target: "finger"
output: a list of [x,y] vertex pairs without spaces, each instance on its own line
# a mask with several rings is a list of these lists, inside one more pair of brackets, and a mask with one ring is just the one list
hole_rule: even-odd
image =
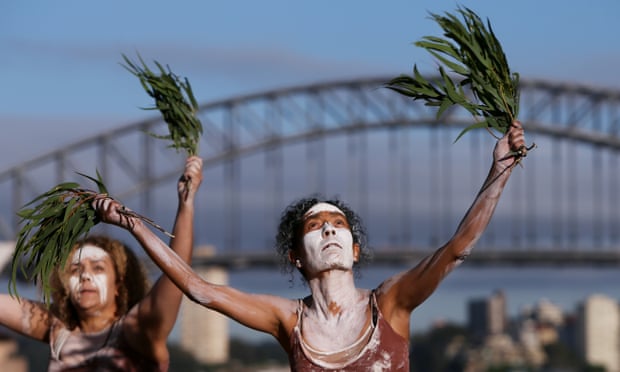
[[199,172],[202,167],[202,159],[198,158],[194,158],[196,159],[193,159],[187,163],[186,164],[186,170],[190,170],[197,173],[198,172]]
[[106,206],[108,202],[109,198],[102,196],[96,196],[92,203],[92,204],[95,209],[106,209]]

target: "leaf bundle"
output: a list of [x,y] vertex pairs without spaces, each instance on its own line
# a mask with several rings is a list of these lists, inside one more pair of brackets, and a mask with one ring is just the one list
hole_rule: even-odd
[[[414,44],[427,50],[439,63],[440,78],[435,80],[425,78],[414,64],[413,76],[401,75],[388,82],[386,87],[406,96],[425,101],[425,106],[438,106],[437,119],[452,105],[460,105],[480,121],[466,128],[458,135],[457,140],[465,133],[474,128],[492,128],[504,134],[517,117],[519,108],[519,74],[511,72],[500,42],[496,37],[488,20],[486,24],[471,9],[458,7],[458,13],[462,16],[463,22],[455,14],[445,13],[445,16],[431,13],[431,17],[443,28],[445,37],[426,36]],[[455,82],[446,70],[460,76],[460,80]],[[466,93],[466,88],[473,94],[475,101]]]
[[[19,232],[14,253],[12,259],[12,273],[9,283],[9,293],[14,296],[18,296],[17,289],[17,277],[19,268],[25,279],[40,282],[44,301],[49,304],[52,289],[50,285],[51,275],[56,268],[64,266],[75,244],[85,236],[100,221],[92,204],[96,197],[109,195],[107,189],[97,171],[97,178],[78,173],[96,183],[99,192],[82,188],[77,183],[71,182],[61,183],[27,203],[17,214],[22,218],[21,222],[25,223]],[[118,212],[123,215],[140,219],[161,231],[170,237],[174,237],[152,220],[133,211],[127,209],[123,206]]]
[[98,187],[99,193],[86,189],[80,188],[79,184],[72,182],[61,183],[27,203],[17,214],[25,223],[18,234],[15,251],[12,258],[12,273],[9,283],[9,291],[11,295],[17,296],[17,276],[19,268],[26,279],[41,283],[43,297],[46,303],[49,303],[51,293],[50,276],[59,265],[64,266],[73,247],[78,240],[88,233],[90,229],[99,222],[96,212],[90,205],[98,194],[107,194],[107,190],[98,172],[96,179],[86,175],[79,174],[95,182]]
[[160,73],[152,72],[139,55],[140,65],[131,61],[128,57],[123,54],[126,65],[123,65],[129,72],[138,77],[144,89],[154,99],[155,107],[143,108],[147,110],[159,110],[168,126],[169,135],[161,135],[150,133],[154,137],[173,141],[170,146],[177,151],[185,150],[189,156],[198,155],[198,144],[203,131],[202,125],[196,114],[199,108],[188,79],[182,79],[172,72],[169,67],[165,69],[159,62],[153,61]]

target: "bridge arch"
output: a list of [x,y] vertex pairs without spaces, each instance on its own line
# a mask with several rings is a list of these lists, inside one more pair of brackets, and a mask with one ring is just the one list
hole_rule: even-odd
[[[482,131],[472,132],[454,144],[455,135],[473,119],[460,109],[451,110],[438,121],[432,109],[381,87],[389,76],[356,80],[330,82],[268,91],[202,104],[199,113],[205,132],[199,148],[206,168],[222,179],[217,199],[205,204],[222,206],[226,211],[217,230],[227,231],[216,245],[238,248],[246,244],[235,237],[234,229],[245,219],[243,210],[249,203],[238,197],[246,183],[245,169],[255,167],[262,155],[262,174],[253,173],[253,178],[263,178],[263,202],[264,218],[274,220],[285,203],[312,190],[345,196],[365,215],[376,208],[369,199],[380,199],[399,214],[381,245],[406,245],[411,236],[424,233],[407,231],[414,218],[429,231],[427,236],[413,244],[425,247],[438,244],[446,238],[472,198],[484,175],[493,138]],[[540,144],[525,163],[527,170],[510,193],[514,201],[506,205],[516,219],[509,245],[517,240],[530,250],[563,246],[576,250],[615,249],[619,238],[614,227],[619,222],[617,185],[620,115],[620,92],[570,84],[522,79],[520,117],[528,132],[528,139]],[[177,156],[161,141],[148,136],[148,132],[165,133],[165,124],[156,117],[85,139],[19,165],[0,173],[1,206],[4,211],[15,212],[26,202],[59,182],[73,180],[84,183],[74,172],[92,173],[99,170],[113,195],[146,214],[159,214],[152,204],[161,204],[161,209],[170,208],[170,195],[156,197],[157,189],[173,184],[182,163],[182,155]],[[421,190],[428,202],[420,216],[414,217],[408,207],[413,204],[409,189],[415,188],[413,179],[401,176],[409,172],[409,166],[425,168],[416,178],[430,180]],[[333,188],[324,169],[337,156],[345,157],[337,162],[349,184],[343,188]],[[14,213],[0,214],[0,237],[13,240],[19,225]],[[284,171],[291,157],[305,164],[306,173],[289,176]],[[378,176],[388,179],[381,196],[369,186]],[[591,186],[587,202],[579,203],[570,199]],[[424,219],[449,221],[445,225],[424,223]],[[468,169],[456,175],[454,166],[468,164]],[[337,154],[329,153],[332,146],[347,150]],[[472,186],[459,185],[466,174]],[[580,226],[585,220],[588,227],[581,237]],[[371,136],[370,132],[380,132],[381,141]],[[257,245],[264,246],[269,238],[260,238]],[[388,159],[380,164],[375,163],[380,156]],[[583,154],[591,160],[584,165]],[[507,224],[505,215],[498,224]],[[254,203],[261,198],[254,192]],[[585,214],[583,221],[574,216]],[[243,158],[254,159],[245,164]]]

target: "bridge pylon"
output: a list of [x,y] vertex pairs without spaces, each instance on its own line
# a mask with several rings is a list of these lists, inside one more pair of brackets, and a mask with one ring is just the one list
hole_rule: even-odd
[[[200,363],[211,365],[223,364],[229,361],[229,326],[228,319],[223,315],[195,303],[184,297],[182,305],[181,321],[180,344],[183,349],[191,354]],[[215,265],[202,265],[193,269],[207,281],[214,284],[228,285],[228,272],[225,268]],[[205,261],[216,254],[213,246],[204,246],[194,249],[194,257]]]

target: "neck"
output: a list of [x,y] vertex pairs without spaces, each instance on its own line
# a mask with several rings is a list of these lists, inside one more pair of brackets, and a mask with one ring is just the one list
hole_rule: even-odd
[[109,312],[101,311],[89,312],[85,311],[80,313],[79,318],[79,327],[82,332],[87,333],[92,333],[99,332],[107,328],[113,324],[117,319],[113,312]]
[[351,270],[329,270],[312,279],[310,279],[308,283],[311,290],[313,299],[312,310],[316,311],[318,315],[325,318],[329,318],[341,316],[345,310],[354,308],[354,305],[358,304],[360,299],[360,294],[354,283],[353,274]]

